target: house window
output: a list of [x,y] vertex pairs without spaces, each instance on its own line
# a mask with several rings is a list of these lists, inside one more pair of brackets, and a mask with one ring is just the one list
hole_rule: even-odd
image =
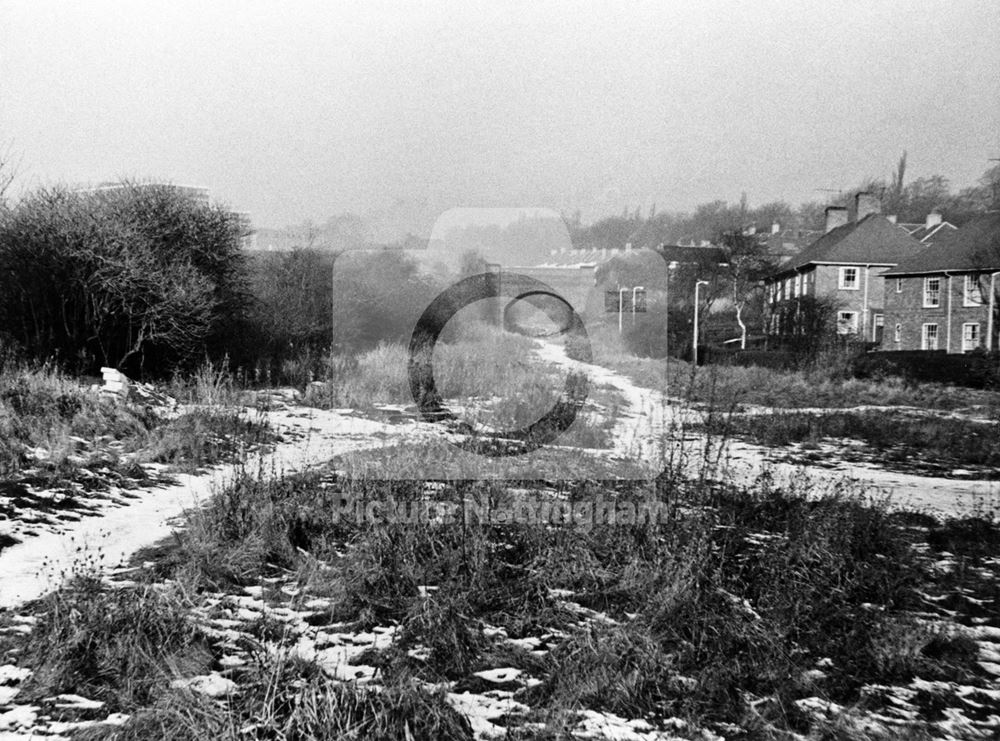
[[964,277],[963,306],[981,306],[983,303],[983,297],[980,285],[979,276],[974,274],[969,274]]
[[802,277],[800,274],[796,274],[795,279],[794,277],[793,295],[797,297],[800,295],[801,291]]
[[808,286],[811,274],[806,274],[802,276],[802,295],[806,296],[808,292]]
[[980,327],[979,323],[963,323],[962,346],[963,352],[968,352],[974,350],[980,346]]
[[894,341],[897,345],[901,343],[901,333],[902,327],[901,323],[896,323],[894,327]]
[[841,267],[839,274],[839,288],[847,290],[856,290],[859,288],[858,283],[858,277],[859,269],[856,267]]
[[922,325],[922,350],[938,350],[938,325],[935,323],[928,323]]
[[884,329],[884,314],[875,314],[874,316],[872,338],[873,342],[881,342]]
[[838,313],[837,330],[838,334],[844,335],[856,333],[858,328],[858,313],[851,311],[842,311]]
[[[940,297],[941,279],[937,277],[928,277],[924,279],[924,291],[923,306],[926,308],[940,307]],[[937,326],[935,325],[924,325],[927,326]]]
[[903,278],[896,278],[895,285],[895,293],[902,293],[903,283]]

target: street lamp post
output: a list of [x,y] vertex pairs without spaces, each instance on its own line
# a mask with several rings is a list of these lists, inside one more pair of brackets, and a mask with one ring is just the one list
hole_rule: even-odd
[[675,261],[668,262],[664,293],[665,309],[665,340],[664,344],[665,354],[665,362],[669,363],[669,283],[671,272],[678,267],[678,263]]
[[619,333],[621,334],[623,331],[623,298],[624,294],[629,289],[620,287],[618,292],[619,296],[618,308],[619,324]]
[[638,291],[645,291],[645,288],[642,286],[635,286],[632,290],[632,308],[631,312],[632,316],[632,324],[635,325],[636,303],[636,297]]
[[695,286],[695,298],[693,332],[693,361],[696,368],[698,361],[699,320],[699,289],[701,285],[708,285],[709,281],[697,280]]

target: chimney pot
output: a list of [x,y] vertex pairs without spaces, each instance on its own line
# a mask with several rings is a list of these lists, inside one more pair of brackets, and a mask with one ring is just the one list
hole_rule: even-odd
[[925,228],[930,229],[931,227],[939,225],[942,221],[942,215],[936,211],[931,211],[926,217],[925,224]]
[[842,226],[848,223],[848,212],[847,208],[839,206],[830,206],[825,209],[825,232],[828,233],[837,227]]
[[860,222],[864,218],[872,214],[876,214],[881,212],[881,205],[878,197],[872,193],[866,192],[862,192],[855,195],[856,213],[856,221]]

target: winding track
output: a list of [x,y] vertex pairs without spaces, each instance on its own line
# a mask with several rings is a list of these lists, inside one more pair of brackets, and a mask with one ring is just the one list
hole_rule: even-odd
[[[85,563],[97,563],[106,568],[118,567],[135,552],[172,534],[184,510],[203,502],[241,470],[274,477],[325,462],[339,454],[442,433],[442,428],[422,423],[401,426],[315,409],[294,408],[268,413],[273,428],[298,439],[280,444],[268,453],[251,455],[240,467],[225,464],[204,475],[179,475],[176,485],[148,489],[124,506],[109,507],[99,516],[82,518],[59,533],[46,532],[0,551],[0,610],[42,596]],[[821,465],[796,465],[776,460],[774,450],[733,440],[727,443],[711,475],[735,482],[749,482],[765,474],[778,482],[814,491],[849,490],[889,495],[892,506],[918,509],[959,516],[984,509],[1000,510],[1000,483],[919,476],[887,471],[876,466],[832,460]],[[560,346],[546,344],[537,351],[544,360],[588,374],[593,383],[611,385],[623,395],[629,408],[620,414],[614,430],[614,455],[662,464],[668,458],[688,475],[698,475],[708,440],[703,434],[690,432],[691,425],[702,420],[702,413],[650,389],[640,387],[612,370],[567,359]]]
[[[943,515],[962,516],[984,511],[1000,513],[1000,482],[957,479],[916,475],[887,470],[872,464],[845,461],[832,457],[820,464],[801,465],[781,461],[778,453],[767,447],[731,440],[725,443],[717,468],[712,472],[715,477],[748,484],[763,475],[771,476],[777,483],[811,489],[819,493],[834,490],[862,492],[878,497],[889,496],[891,507],[920,510]],[[692,432],[689,427],[704,420],[704,413],[655,391],[641,387],[615,371],[568,359],[558,345],[546,344],[539,352],[545,359],[571,369],[588,373],[593,383],[611,385],[626,398],[630,411],[622,415],[616,428],[616,445],[622,453],[654,461],[666,451],[672,451],[672,460],[682,462],[688,475],[697,475],[706,445],[718,454],[717,445],[700,433]],[[664,446],[664,439],[671,439],[670,446]]]

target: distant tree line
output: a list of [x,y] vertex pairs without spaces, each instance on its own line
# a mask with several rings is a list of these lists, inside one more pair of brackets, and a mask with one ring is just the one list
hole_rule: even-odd
[[959,227],[974,216],[991,208],[1000,193],[1000,165],[988,169],[975,185],[955,191],[945,176],[933,175],[906,182],[906,156],[904,152],[891,179],[867,179],[831,197],[826,203],[811,201],[794,207],[783,201],[769,202],[756,207],[749,206],[745,194],[739,203],[717,200],[699,205],[690,213],[651,210],[644,216],[640,209],[601,219],[589,225],[582,224],[579,213],[564,218],[569,229],[574,247],[584,249],[621,248],[630,243],[637,247],[653,247],[660,244],[715,242],[720,234],[755,226],[759,230],[769,230],[775,222],[783,229],[822,230],[824,226],[824,210],[827,205],[843,205],[853,210],[855,193],[872,192],[881,197],[883,214],[896,216],[899,222],[922,223],[930,212],[937,211],[948,221]]
[[399,251],[365,253],[332,251],[314,247],[279,253],[250,254],[241,247],[247,228],[235,213],[221,206],[196,201],[171,186],[127,183],[112,189],[78,193],[63,187],[36,189],[11,206],[0,206],[0,343],[30,359],[55,362],[72,372],[93,373],[104,365],[119,368],[134,376],[163,376],[195,367],[207,359],[275,378],[289,359],[362,349],[383,340],[403,340],[412,329],[413,322],[438,289],[434,279],[421,274],[415,262]]

